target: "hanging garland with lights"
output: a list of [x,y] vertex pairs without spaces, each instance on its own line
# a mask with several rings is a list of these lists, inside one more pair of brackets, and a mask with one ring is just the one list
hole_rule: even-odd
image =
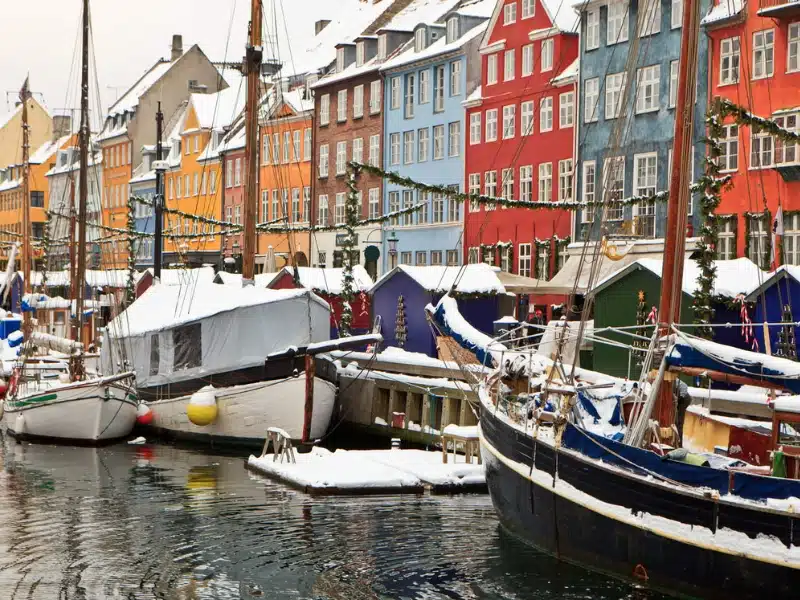
[[755,115],[745,108],[727,99],[717,98],[713,107],[714,112],[722,118],[731,117],[740,125],[751,127],[755,132],[762,133],[766,133],[779,139],[787,143],[800,143],[800,133],[789,130],[781,126],[774,120]]
[[127,250],[128,254],[127,258],[128,274],[126,282],[126,290],[125,299],[126,305],[130,305],[135,299],[135,277],[136,273],[135,264],[135,251],[138,250],[138,245],[142,243],[141,238],[136,238],[135,215],[135,205],[133,197],[129,197],[127,204]]
[[356,168],[351,168],[347,174],[346,183],[348,190],[347,201],[345,207],[345,220],[346,232],[344,236],[342,245],[343,257],[343,268],[341,297],[343,308],[339,324],[340,337],[350,337],[353,323],[352,303],[355,299],[355,283],[353,273],[353,254],[357,243],[355,229],[359,221],[358,217],[360,209],[359,197],[356,182],[360,171]]

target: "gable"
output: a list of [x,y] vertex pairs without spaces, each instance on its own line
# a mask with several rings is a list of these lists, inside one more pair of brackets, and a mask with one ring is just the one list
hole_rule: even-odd
[[183,127],[183,131],[195,130],[199,128],[199,121],[196,110],[193,105],[190,105],[185,118]]

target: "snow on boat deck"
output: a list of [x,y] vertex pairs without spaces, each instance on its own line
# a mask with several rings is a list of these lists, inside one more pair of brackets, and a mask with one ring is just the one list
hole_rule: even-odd
[[314,495],[355,494],[423,493],[428,488],[432,493],[481,492],[486,490],[484,466],[476,463],[467,464],[463,455],[458,455],[454,464],[452,452],[448,457],[448,463],[443,463],[442,453],[414,449],[394,450],[361,450],[355,451],[337,450],[333,452],[320,448],[315,448],[309,453],[295,455],[297,463],[274,461],[272,453],[262,457],[250,456],[247,462],[248,468]]

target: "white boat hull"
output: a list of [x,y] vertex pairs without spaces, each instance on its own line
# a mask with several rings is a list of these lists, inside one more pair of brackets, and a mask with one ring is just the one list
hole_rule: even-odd
[[55,384],[47,388],[18,395],[16,399],[4,401],[2,419],[6,429],[12,436],[24,438],[37,438],[61,441],[97,443],[125,437],[131,433],[136,419],[137,401],[133,391],[133,376],[122,378],[115,376],[67,384]]
[[[237,443],[245,444],[263,443],[268,427],[278,427],[285,430],[294,439],[301,439],[303,431],[305,398],[305,377],[294,377],[216,389],[217,417],[209,426],[197,426],[190,422],[186,412],[192,395],[169,399],[147,402],[153,416],[151,427],[168,436],[204,442]],[[314,400],[310,435],[312,440],[323,436],[329,426],[335,402],[336,388],[334,384],[319,378],[314,379]]]

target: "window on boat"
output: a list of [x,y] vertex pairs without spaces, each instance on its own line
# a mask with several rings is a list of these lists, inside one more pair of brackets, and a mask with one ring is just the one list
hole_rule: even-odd
[[179,327],[173,330],[174,360],[174,370],[188,369],[201,366],[202,360],[201,326],[198,322],[191,324]]
[[150,336],[150,361],[149,374],[154,375],[158,374],[159,370],[160,357],[159,336],[157,333]]

